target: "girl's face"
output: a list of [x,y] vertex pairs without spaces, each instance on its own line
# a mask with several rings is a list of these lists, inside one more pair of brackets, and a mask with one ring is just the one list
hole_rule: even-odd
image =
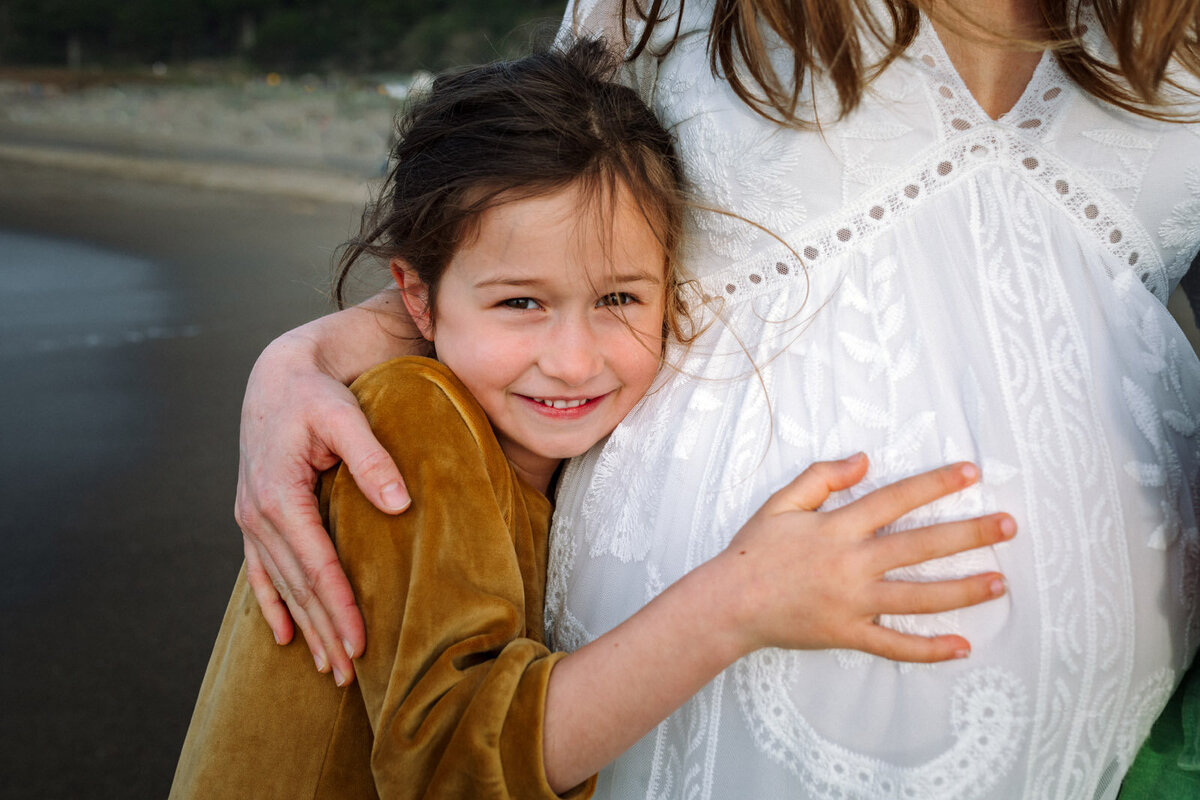
[[[550,195],[508,202],[482,214],[477,236],[458,249],[439,283],[433,319],[426,311],[424,289],[410,274],[394,270],[405,289],[405,300],[423,335],[435,344],[438,359],[452,369],[486,411],[509,460],[527,481],[544,492],[560,460],[583,452],[612,431],[649,388],[660,364],[665,296],[666,256],[656,236],[624,187],[610,203],[586,204],[574,185]],[[606,205],[612,219],[595,209]]]

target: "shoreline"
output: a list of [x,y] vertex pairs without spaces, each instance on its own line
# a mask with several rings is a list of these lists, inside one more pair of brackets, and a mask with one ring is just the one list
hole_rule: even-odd
[[124,154],[58,147],[8,143],[0,138],[0,162],[10,162],[27,166],[96,174],[115,178],[202,188],[284,196],[312,201],[361,205],[370,199],[371,183],[368,179],[309,168],[291,168],[272,165],[190,160],[132,153]]

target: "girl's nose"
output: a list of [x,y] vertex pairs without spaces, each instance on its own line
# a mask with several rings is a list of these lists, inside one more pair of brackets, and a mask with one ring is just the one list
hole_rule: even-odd
[[581,386],[601,373],[605,364],[599,338],[589,325],[582,321],[565,321],[556,327],[554,334],[545,341],[538,364],[543,373],[570,386]]

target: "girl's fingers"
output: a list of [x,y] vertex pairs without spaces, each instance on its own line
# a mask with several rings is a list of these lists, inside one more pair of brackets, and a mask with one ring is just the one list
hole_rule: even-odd
[[871,536],[875,530],[889,524],[905,514],[942,497],[961,490],[975,483],[979,476],[978,470],[972,463],[960,462],[901,480],[878,489],[831,513],[853,517],[852,526]]
[[874,539],[865,545],[871,550],[871,565],[881,574],[890,570],[952,555],[963,551],[1007,541],[1015,536],[1017,526],[1012,517],[1003,512],[984,517],[945,523],[903,531]]
[[871,607],[884,614],[920,614],[939,613],[982,603],[1002,596],[1006,589],[1003,577],[1000,573],[990,572],[960,579],[932,582],[882,581],[872,591]]
[[858,453],[842,460],[814,462],[790,483],[774,495],[772,500],[785,504],[785,509],[815,511],[821,506],[832,492],[846,489],[858,483],[866,473],[868,461],[864,454]]
[[961,636],[951,635],[928,637],[902,633],[876,625],[869,625],[859,649],[872,654],[895,661],[929,663],[968,657],[970,651],[969,642]]

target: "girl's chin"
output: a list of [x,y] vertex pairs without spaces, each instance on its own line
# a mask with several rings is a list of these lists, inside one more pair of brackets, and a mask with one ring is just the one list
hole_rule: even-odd
[[[515,441],[522,454],[521,460],[532,466],[557,468],[558,462],[582,455],[603,438],[586,437],[588,438],[552,443],[540,442],[535,446],[529,446]],[[513,455],[509,453],[510,461]]]

